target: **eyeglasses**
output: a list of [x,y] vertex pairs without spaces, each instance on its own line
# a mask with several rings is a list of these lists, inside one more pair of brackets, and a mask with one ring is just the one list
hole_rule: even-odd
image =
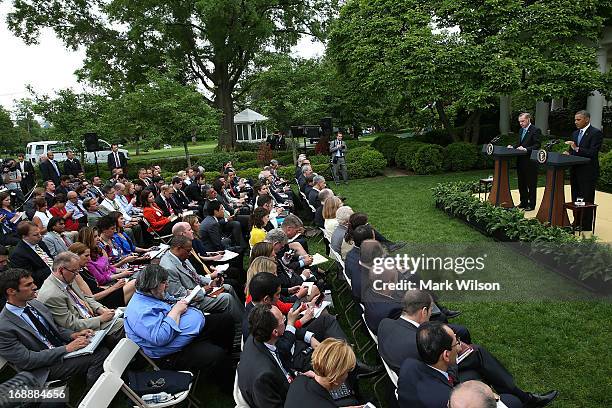
[[451,344],[451,348],[458,346],[460,346],[462,343],[460,338],[458,337],[456,337],[457,342],[453,344]]
[[65,267],[61,268],[64,270],[66,270],[70,272],[75,275],[79,274],[80,272],[80,270],[77,270],[75,271]]

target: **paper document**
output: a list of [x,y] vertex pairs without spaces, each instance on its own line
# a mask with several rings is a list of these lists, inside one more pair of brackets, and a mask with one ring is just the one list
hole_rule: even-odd
[[190,210],[186,210],[188,211],[184,211],[180,214],[182,214],[182,218],[183,217],[190,215],[193,215],[194,213],[194,211]]
[[158,257],[164,254],[170,247],[169,245],[165,244],[160,244],[158,250],[150,251],[149,254],[150,258],[153,259]]
[[324,256],[318,253],[317,253],[313,255],[313,261],[311,265],[317,265],[328,262],[329,260]]
[[332,302],[327,301],[323,301],[320,306],[314,308],[314,318],[318,318],[320,316],[324,309],[328,307],[331,303]]
[[307,295],[310,296],[312,292],[312,289],[314,285],[314,282],[303,282],[302,285],[303,287],[307,287],[308,288],[308,292]]
[[222,262],[230,260],[238,256],[238,253],[232,251],[226,250],[224,252],[223,258],[218,261],[218,262]]
[[23,218],[24,216],[24,212],[17,212],[13,218],[11,218],[10,222],[14,224],[17,224],[19,220]]
[[200,285],[198,285],[182,300],[184,300],[188,303],[190,303],[193,299],[202,289]]
[[63,358],[66,359],[94,353],[94,352],[105,336],[115,324],[120,317],[123,316],[123,311],[116,308],[114,317],[110,324],[103,330],[96,331],[93,337],[90,338],[90,343],[85,347],[81,349],[65,354]]
[[216,265],[215,268],[216,271],[222,273],[220,272],[224,272],[229,268],[229,264],[222,264],[220,265]]

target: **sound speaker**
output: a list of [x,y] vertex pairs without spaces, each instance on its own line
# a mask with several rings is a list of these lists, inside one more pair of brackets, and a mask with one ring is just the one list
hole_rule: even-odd
[[290,130],[293,137],[299,137],[304,136],[304,128],[302,127],[295,126],[291,126]]
[[328,136],[328,137],[332,135],[333,128],[332,123],[332,119],[331,117],[327,117],[320,120],[320,128],[321,126],[323,136]]
[[95,152],[100,150],[99,148],[99,144],[98,137],[97,133],[87,133],[84,135],[85,139],[85,150],[88,152]]

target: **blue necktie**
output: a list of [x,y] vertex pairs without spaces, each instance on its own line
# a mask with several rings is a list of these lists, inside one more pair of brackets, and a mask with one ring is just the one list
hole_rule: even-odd
[[577,140],[577,145],[580,145],[582,139],[584,135],[584,129],[581,129],[579,132],[579,134]]
[[524,128],[522,130],[521,138],[521,142],[522,142],[526,134],[527,130],[528,129]]

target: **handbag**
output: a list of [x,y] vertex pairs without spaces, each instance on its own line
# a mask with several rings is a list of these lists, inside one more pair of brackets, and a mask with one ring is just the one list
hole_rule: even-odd
[[191,373],[166,370],[160,370],[156,371],[144,371],[140,372],[128,371],[128,385],[134,392],[140,396],[147,394],[155,394],[163,392],[170,394],[174,394],[188,390],[193,376]]

